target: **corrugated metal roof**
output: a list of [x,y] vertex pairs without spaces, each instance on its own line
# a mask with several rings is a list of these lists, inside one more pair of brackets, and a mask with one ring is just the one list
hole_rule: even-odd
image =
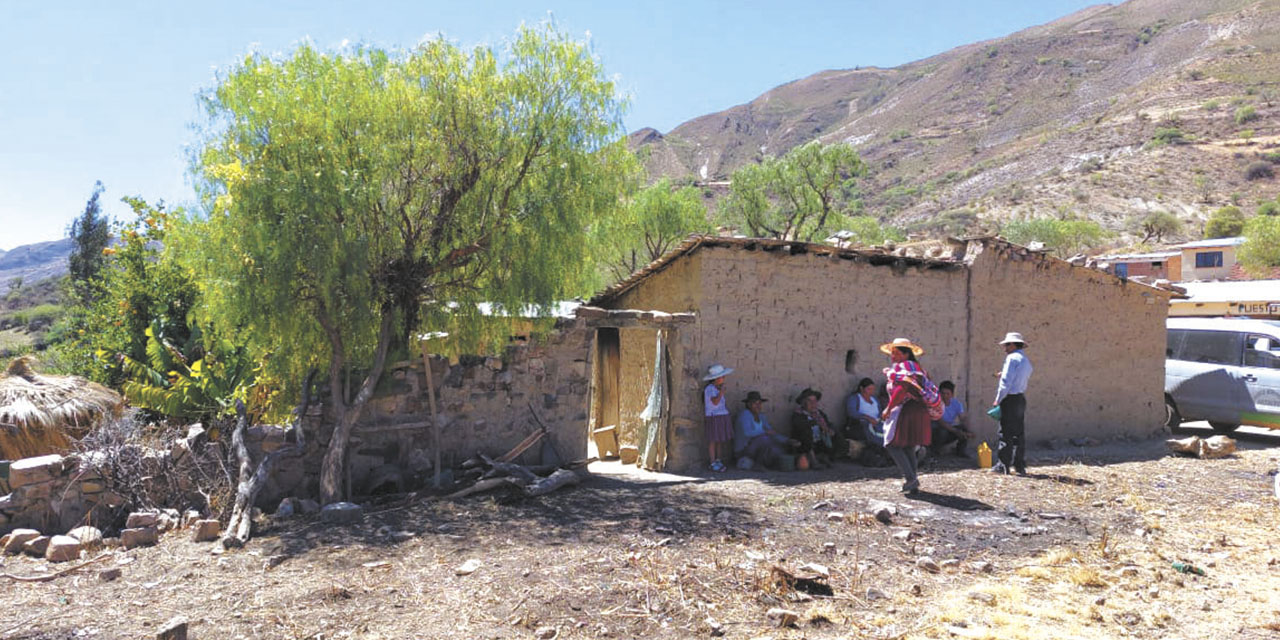
[[1166,251],[1164,252],[1142,253],[1098,256],[1095,260],[1102,261],[1108,261],[1112,262],[1124,260],[1133,260],[1137,261],[1146,260],[1166,259],[1172,257],[1180,255],[1181,251]]
[[1267,301],[1280,301],[1280,280],[1256,280],[1248,281],[1186,282],[1178,285],[1186,289],[1188,298],[1187,303]]
[[1242,236],[1221,238],[1204,240],[1186,243],[1177,246],[1180,249],[1206,248],[1236,246],[1242,244],[1246,239]]

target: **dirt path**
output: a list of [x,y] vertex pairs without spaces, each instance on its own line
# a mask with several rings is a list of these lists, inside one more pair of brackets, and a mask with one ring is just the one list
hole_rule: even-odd
[[[827,471],[767,474],[744,472],[698,477],[628,473],[605,465],[583,486],[533,500],[491,496],[372,513],[358,526],[332,527],[302,517],[267,525],[244,551],[213,555],[209,547],[171,534],[156,547],[120,553],[105,565],[121,565],[122,579],[100,583],[96,570],[44,583],[9,583],[0,594],[0,638],[151,638],[160,624],[178,614],[191,620],[193,638],[531,638],[540,632],[560,638],[711,637],[714,631],[728,638],[1276,638],[1280,631],[1280,506],[1272,493],[1272,474],[1280,462],[1280,436],[1245,436],[1237,457],[1207,461],[1165,456],[1161,439],[1034,453],[1031,477],[997,476],[972,468],[972,462],[946,458],[926,467],[921,495],[905,499],[891,470],[844,464]],[[812,595],[775,582],[771,568],[797,569],[825,570],[832,595]],[[5,557],[4,572],[37,574],[45,563],[24,557]],[[891,502],[897,512],[886,525],[865,513],[871,500]],[[796,613],[795,626],[777,627],[767,616],[775,607]],[[1208,575],[1181,574],[1171,568],[1174,561],[1191,561]],[[472,558],[481,564],[474,573],[459,576],[456,569]]]

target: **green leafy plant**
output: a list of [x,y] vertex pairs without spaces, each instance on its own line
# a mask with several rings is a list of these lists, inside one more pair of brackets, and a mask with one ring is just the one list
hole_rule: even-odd
[[1234,113],[1234,119],[1237,125],[1242,125],[1257,119],[1260,117],[1257,113],[1253,105],[1243,105],[1236,109]]
[[1243,230],[1245,218],[1240,209],[1234,206],[1225,206],[1215,211],[1206,222],[1204,235],[1206,239],[1222,238],[1239,236]]

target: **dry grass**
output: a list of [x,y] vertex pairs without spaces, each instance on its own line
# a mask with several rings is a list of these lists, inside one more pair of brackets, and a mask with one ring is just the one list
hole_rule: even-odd
[[102,386],[77,377],[40,375],[32,367],[34,360],[26,356],[14,359],[0,378],[0,455],[9,460],[66,450],[71,438],[83,435],[96,423],[105,417],[118,415],[123,407],[123,399],[116,393]]

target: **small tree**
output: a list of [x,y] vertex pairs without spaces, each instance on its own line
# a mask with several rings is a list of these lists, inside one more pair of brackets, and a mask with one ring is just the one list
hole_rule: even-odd
[[1066,220],[1041,218],[1032,220],[1010,222],[1002,228],[1001,235],[1012,242],[1025,245],[1039,241],[1060,255],[1069,256],[1099,245],[1109,235],[1097,223],[1085,220]]
[[1244,172],[1244,176],[1246,180],[1250,180],[1269,179],[1274,177],[1274,169],[1270,162],[1263,160],[1259,160],[1250,163],[1246,168]]
[[1274,267],[1280,267],[1280,216],[1259,216],[1251,219],[1245,224],[1243,232],[1245,240],[1238,250],[1238,260],[1245,269],[1255,275],[1267,275]]
[[1138,223],[1138,229],[1143,235],[1141,242],[1145,243],[1153,239],[1161,243],[1166,235],[1174,235],[1180,232],[1182,228],[1182,223],[1176,216],[1166,211],[1153,211],[1143,216]]
[[71,288],[75,297],[83,304],[90,304],[101,294],[101,288],[97,281],[105,260],[103,252],[110,242],[109,220],[102,214],[99,199],[104,190],[103,184],[98,180],[80,218],[73,221],[68,231],[69,236],[73,242],[72,251],[68,259]]
[[604,219],[595,227],[597,245],[603,253],[603,260],[614,279],[621,279],[660,257],[692,233],[709,232],[710,226],[700,190],[689,185],[676,190],[666,177],[656,183],[642,189],[622,208],[618,216]]
[[1211,215],[1205,226],[1204,237],[1208,239],[1221,238],[1239,236],[1243,230],[1245,218],[1240,209],[1234,206],[1226,206],[1218,209]]
[[867,168],[854,149],[848,144],[823,145],[816,140],[793,149],[781,158],[767,158],[760,164],[741,167],[733,173],[730,194],[721,204],[717,218],[724,224],[744,229],[751,236],[808,241],[821,240],[848,224],[848,215],[858,207],[854,197],[856,179],[866,174]]

